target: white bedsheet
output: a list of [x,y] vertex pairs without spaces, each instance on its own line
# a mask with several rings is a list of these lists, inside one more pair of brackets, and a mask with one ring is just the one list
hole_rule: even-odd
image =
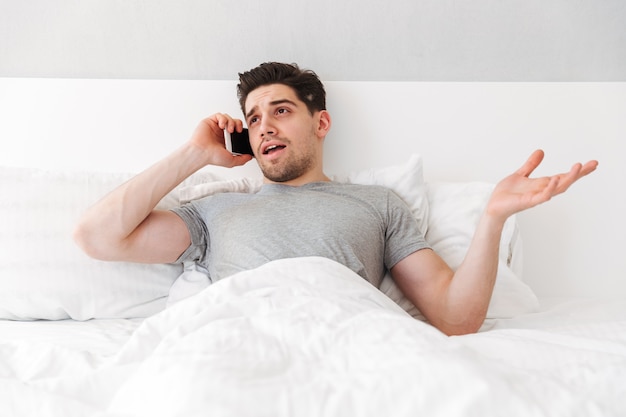
[[626,414],[626,307],[616,303],[600,307],[594,302],[559,304],[532,315],[487,323],[488,331],[461,337],[446,337],[425,323],[414,320],[370,284],[340,264],[321,258],[301,258],[277,261],[218,282],[201,293],[143,321],[0,323],[0,415],[5,416],[318,416],[618,416]]

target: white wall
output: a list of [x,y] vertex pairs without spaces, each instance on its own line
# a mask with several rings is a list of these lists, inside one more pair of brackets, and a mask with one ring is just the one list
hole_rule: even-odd
[[0,76],[104,78],[233,79],[237,73],[268,60],[295,62],[315,70],[326,80],[497,81],[625,81],[626,74],[626,2],[619,0],[314,0],[0,0]]

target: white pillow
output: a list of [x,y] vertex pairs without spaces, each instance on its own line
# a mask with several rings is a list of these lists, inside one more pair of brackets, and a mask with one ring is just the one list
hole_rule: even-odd
[[[427,193],[430,207],[429,226],[426,239],[436,252],[454,269],[458,268],[466,253],[485,206],[493,189],[492,184],[478,182],[427,183]],[[494,290],[486,318],[509,318],[522,314],[537,311],[539,303],[535,294],[521,279],[522,246],[515,215],[507,220],[502,235],[500,246],[498,273]],[[425,319],[410,301],[406,299],[388,274],[381,285],[381,290],[385,293],[415,318]]]
[[[132,174],[113,174],[74,172],[51,172],[25,168],[0,167],[0,188],[2,192],[0,203],[0,318],[18,320],[41,319],[53,320],[70,318],[74,319],[146,317],[163,309],[171,285],[183,270],[181,265],[156,265],[97,261],[86,256],[73,242],[71,234],[76,222],[85,209],[118,185],[130,178]],[[161,209],[178,205],[178,195],[174,193],[162,202]],[[204,181],[207,175],[199,175],[188,181]]]
[[420,229],[425,235],[428,230],[429,205],[427,196],[426,187],[423,178],[423,164],[422,157],[417,154],[412,154],[404,164],[382,168],[377,168],[352,173],[344,177],[335,176],[333,180],[365,185],[377,185],[386,187],[393,190],[397,194],[407,203],[418,223]]

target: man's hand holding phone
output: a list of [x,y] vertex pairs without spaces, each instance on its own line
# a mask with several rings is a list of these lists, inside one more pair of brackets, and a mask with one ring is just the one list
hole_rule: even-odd
[[226,114],[217,113],[202,120],[196,128],[189,142],[193,146],[197,148],[206,155],[206,164],[227,167],[231,167],[243,165],[252,159],[252,155],[244,153],[240,154],[235,154],[228,149],[226,143],[232,141],[226,137],[239,130],[243,130],[243,122],[238,119],[234,119]]

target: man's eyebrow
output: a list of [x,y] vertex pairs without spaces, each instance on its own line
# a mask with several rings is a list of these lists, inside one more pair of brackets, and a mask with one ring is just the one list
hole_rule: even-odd
[[270,105],[274,105],[272,106],[283,104],[290,104],[294,106],[297,106],[297,103],[291,100],[287,99],[279,99],[281,100],[277,100],[270,102]]
[[252,114],[256,112],[257,108],[257,106],[254,106],[251,110],[246,113],[246,119],[248,119]]
[[[273,106],[284,104],[289,104],[295,106],[293,107],[297,107],[297,103],[291,100],[287,99],[278,99],[280,100],[275,100],[269,103],[272,107]],[[257,110],[259,106],[254,106],[250,111],[246,113],[246,119],[253,115]]]

